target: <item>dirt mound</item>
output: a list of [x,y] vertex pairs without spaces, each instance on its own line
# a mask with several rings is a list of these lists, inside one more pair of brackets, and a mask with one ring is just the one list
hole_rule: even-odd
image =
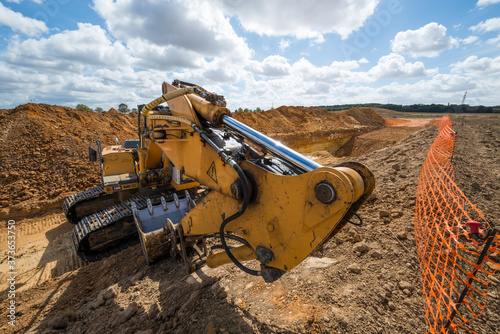
[[87,161],[88,144],[99,139],[105,145],[113,144],[115,136],[120,140],[138,137],[135,132],[137,115],[123,115],[116,110],[100,113],[51,105],[29,103],[10,110],[0,110],[0,218],[13,218],[19,215],[25,215],[32,211],[57,205],[69,193],[99,184],[99,169]]
[[304,154],[320,151],[324,151],[332,155],[355,135],[373,130],[384,126],[384,119],[368,108],[355,108],[339,113],[333,113],[317,107],[290,107],[282,106],[278,108],[260,112],[236,112],[233,117],[253,128],[267,135]]
[[379,127],[384,125],[384,119],[368,108],[353,108],[339,114],[332,113],[321,108],[313,107],[290,107],[282,106],[278,108],[260,112],[238,112],[233,114],[233,117],[246,124],[270,136],[280,136],[295,133],[319,133],[364,127],[370,127],[374,126]]
[[425,119],[419,120],[411,119],[404,119],[386,118],[385,121],[385,125],[388,126],[412,127],[418,127],[438,124],[440,122],[440,118],[434,119]]

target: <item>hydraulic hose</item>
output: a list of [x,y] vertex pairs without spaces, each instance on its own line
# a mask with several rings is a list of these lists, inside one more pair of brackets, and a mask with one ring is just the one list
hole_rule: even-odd
[[142,111],[143,115],[148,116],[149,116],[152,109],[162,103],[172,99],[175,98],[188,94],[195,93],[195,87],[188,87],[176,90],[175,90],[168,93],[164,94],[158,98],[152,101],[143,107]]
[[243,185],[243,203],[238,212],[227,218],[223,221],[220,227],[219,232],[221,239],[221,243],[225,252],[234,264],[243,271],[251,275],[256,276],[262,276],[260,271],[253,270],[245,266],[236,259],[232,254],[229,248],[226,243],[224,233],[225,226],[230,222],[235,219],[239,217],[246,211],[250,197],[249,193],[249,189],[245,174],[239,165],[231,159],[230,164],[236,171]]
[[179,122],[187,125],[191,127],[192,127],[192,123],[188,120],[182,117],[173,116],[167,115],[155,115],[154,113],[150,113],[149,119],[152,120],[166,120]]
[[247,209],[250,197],[250,191],[247,179],[241,167],[229,156],[221,149],[196,125],[192,124],[192,128],[197,131],[201,138],[207,142],[210,146],[214,148],[224,161],[230,165],[237,173],[242,185],[243,197],[243,204],[237,212],[224,220],[220,226],[219,232],[223,249],[233,263],[240,269],[248,274],[255,276],[261,276],[261,272],[248,268],[238,261],[232,254],[226,242],[224,230],[227,224],[241,216]]

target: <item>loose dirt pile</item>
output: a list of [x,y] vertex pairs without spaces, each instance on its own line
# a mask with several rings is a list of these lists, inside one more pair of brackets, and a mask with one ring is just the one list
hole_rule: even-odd
[[[425,333],[425,326],[420,277],[413,233],[413,214],[419,173],[427,152],[437,133],[434,125],[422,128],[383,127],[369,111],[354,111],[336,119],[317,109],[303,109],[287,107],[290,118],[274,110],[262,113],[266,118],[253,114],[235,114],[237,118],[271,136],[286,134],[286,129],[303,134],[308,125],[318,131],[335,132],[336,128],[321,127],[327,123],[348,127],[349,123],[378,130],[359,134],[335,158],[330,152],[314,157],[321,163],[327,165],[347,156],[367,165],[376,177],[376,190],[359,212],[364,222],[360,227],[349,225],[322,248],[276,282],[267,285],[261,278],[248,276],[232,265],[212,269],[204,268],[190,275],[186,274],[180,259],[167,258],[151,266],[146,265],[138,244],[102,261],[91,263],[76,270],[65,270],[64,258],[71,256],[71,249],[64,248],[64,240],[70,240],[71,226],[67,223],[47,224],[45,231],[49,241],[44,251],[36,244],[29,229],[21,233],[18,243],[21,259],[36,255],[46,258],[46,263],[61,263],[61,270],[53,278],[38,281],[36,288],[24,289],[17,294],[17,320],[15,330],[2,321],[0,327],[4,332],[51,333],[179,333]],[[459,117],[457,123],[458,137],[454,161],[457,165],[457,180],[465,192],[493,224],[500,214],[497,183],[500,172],[500,117],[489,116],[482,118]],[[61,117],[81,130],[78,135],[71,135],[72,140],[82,137],[81,152],[67,158],[66,153],[39,160],[36,169],[65,161],[80,166],[86,165],[86,148],[93,135],[111,141],[120,128],[109,132],[91,127],[87,122],[92,114],[78,112],[83,121],[77,121],[69,116]],[[480,333],[495,333],[500,323],[499,280],[494,277],[490,286],[488,308],[476,324]],[[17,156],[6,146],[17,134],[9,124],[16,117],[14,111],[1,111],[1,152],[8,152],[12,166],[22,166],[26,158]],[[26,219],[20,217],[17,223],[26,227],[61,218],[61,214],[48,213]],[[132,137],[135,129],[133,116],[116,115],[122,123],[130,122],[127,134],[120,138]],[[32,141],[32,149],[57,144]],[[86,182],[92,183],[90,174],[97,175],[97,170],[88,170]],[[109,128],[113,127],[103,116],[97,120]],[[86,187],[75,183],[68,183],[67,189]],[[319,123],[313,123],[305,114],[317,117]],[[63,108],[62,115],[70,115],[73,109]],[[0,317],[6,319],[7,310],[2,306]],[[48,132],[56,120],[43,127]],[[2,172],[10,172],[12,167],[6,169],[2,162]],[[8,180],[8,186],[20,180]],[[356,117],[369,117],[369,122]],[[40,133],[38,141],[46,136]],[[282,120],[272,124],[274,118]],[[41,184],[39,193],[45,192]],[[368,151],[371,142],[374,150]],[[4,236],[0,242],[7,244]]]
[[10,110],[0,110],[0,219],[24,216],[30,213],[59,205],[62,199],[69,194],[95,185],[100,182],[98,168],[88,162],[88,145],[98,139],[106,146],[114,143],[115,136],[121,141],[125,139],[136,138],[135,127],[137,114],[124,115],[113,109],[108,112],[100,113],[50,105],[29,103]]
[[338,114],[332,113],[320,108],[312,107],[290,107],[282,106],[278,108],[257,113],[239,112],[232,114],[235,118],[251,127],[256,129],[273,138],[302,153],[309,153],[322,151],[324,155],[332,155],[349,140],[355,136],[384,126],[384,119],[368,108],[353,108]]

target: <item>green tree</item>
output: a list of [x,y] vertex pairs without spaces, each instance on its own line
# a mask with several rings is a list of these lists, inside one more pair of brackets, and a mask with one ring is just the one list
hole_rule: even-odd
[[121,103],[118,107],[118,111],[123,112],[121,113],[126,113],[130,112],[129,108],[128,107],[125,103]]
[[136,108],[132,108],[131,112],[138,112],[138,109]]
[[260,107],[257,107],[255,110],[255,112],[261,112],[262,111]]
[[84,110],[92,111],[93,110],[89,107],[83,104],[77,104],[75,109]]
[[96,107],[95,110],[97,112],[103,112],[103,109],[100,107]]

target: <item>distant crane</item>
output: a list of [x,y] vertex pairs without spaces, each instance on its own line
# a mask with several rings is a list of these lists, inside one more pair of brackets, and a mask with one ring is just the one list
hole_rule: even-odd
[[457,111],[457,113],[462,112],[464,107],[464,103],[467,95],[467,91],[465,91],[465,92],[460,105]]

